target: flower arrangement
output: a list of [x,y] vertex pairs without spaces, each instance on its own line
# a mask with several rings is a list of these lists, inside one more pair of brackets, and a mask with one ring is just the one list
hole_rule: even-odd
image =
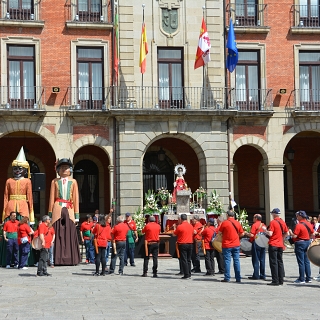
[[216,190],[213,190],[213,192],[211,192],[211,194],[209,198],[209,202],[207,208],[207,212],[213,212],[214,214],[221,215],[223,212],[223,205],[220,199],[218,198],[220,197]]
[[169,195],[169,191],[163,187],[162,187],[158,189],[157,192],[158,199],[162,201],[166,201],[168,199]]
[[241,210],[239,207],[239,212],[238,214],[235,210],[235,214],[237,219],[240,223],[244,231],[250,232],[250,226],[247,219],[248,217],[247,211],[244,209]]
[[194,193],[194,194],[197,198],[198,199],[203,199],[207,198],[207,192],[204,188],[200,186]]
[[135,212],[132,217],[136,224],[138,235],[142,235],[142,229],[144,228],[145,224],[145,218],[143,212],[140,207],[135,211]]
[[161,212],[164,213],[168,212],[169,208],[169,206],[167,205],[163,205],[161,209]]
[[145,195],[145,205],[143,208],[143,213],[146,214],[153,215],[153,213],[159,213],[159,210],[157,204],[157,198],[153,191],[149,190],[148,191]]

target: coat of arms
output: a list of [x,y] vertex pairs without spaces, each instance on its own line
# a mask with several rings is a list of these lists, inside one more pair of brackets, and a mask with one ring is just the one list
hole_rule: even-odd
[[178,28],[178,9],[173,9],[175,8],[170,9],[166,8],[162,8],[162,28],[164,32],[171,35],[172,34],[176,32]]

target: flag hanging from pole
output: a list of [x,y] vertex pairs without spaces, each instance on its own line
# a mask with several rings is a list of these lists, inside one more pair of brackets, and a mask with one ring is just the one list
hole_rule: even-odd
[[148,45],[147,40],[146,27],[144,22],[143,21],[142,28],[141,38],[140,47],[140,53],[139,66],[142,74],[144,74],[146,70],[146,56],[148,53]]
[[234,29],[232,20],[230,17],[230,23],[228,35],[227,44],[227,53],[226,68],[232,73],[236,67],[236,66],[238,62],[238,50],[236,45]]
[[115,18],[114,25],[115,29],[114,36],[114,64],[115,78],[115,82],[117,82],[118,77],[119,59],[119,52],[118,47],[119,49],[118,40],[119,42],[118,25],[118,13],[116,13]]
[[211,59],[210,58],[210,51],[211,45],[207,30],[207,28],[203,17],[202,19],[202,24],[201,26],[199,39],[194,66],[194,69],[196,69],[207,64]]

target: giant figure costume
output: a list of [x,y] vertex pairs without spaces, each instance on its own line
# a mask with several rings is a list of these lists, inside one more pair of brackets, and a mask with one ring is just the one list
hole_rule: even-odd
[[50,193],[49,208],[49,216],[52,217],[52,223],[56,234],[54,250],[54,257],[55,265],[77,265],[80,261],[80,256],[78,239],[76,229],[75,222],[79,221],[79,198],[77,181],[70,177],[72,170],[72,164],[70,160],[65,158],[57,161],[56,170],[60,177],[52,180]]
[[[23,148],[22,146],[16,160],[12,161],[13,173],[13,178],[7,179],[5,187],[4,196],[4,205],[2,217],[3,222],[9,220],[10,213],[14,211],[17,213],[17,219],[19,220],[22,218],[19,216],[24,216],[28,217],[31,224],[35,223],[34,222],[33,200],[32,193],[32,187],[30,177],[30,169],[29,164],[26,160]],[[28,169],[28,178],[23,177]]]

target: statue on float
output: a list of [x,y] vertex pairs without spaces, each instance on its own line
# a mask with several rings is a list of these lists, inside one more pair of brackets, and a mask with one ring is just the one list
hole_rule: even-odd
[[[13,178],[9,178],[6,182],[4,194],[4,205],[2,217],[2,222],[6,222],[10,217],[10,212],[16,212],[16,216],[17,220],[21,220],[22,217],[29,217],[30,224],[34,224],[33,196],[32,195],[32,186],[30,178],[30,167],[28,162],[26,159],[23,147],[21,147],[20,151],[16,159],[12,162]],[[27,175],[27,178],[24,177]]]
[[58,159],[55,167],[59,177],[52,180],[51,184],[49,206],[48,213],[51,218],[52,216],[52,222],[56,235],[54,249],[54,257],[55,265],[77,265],[80,261],[80,256],[78,238],[75,223],[79,221],[79,197],[77,181],[71,177],[73,170],[73,165],[70,159],[62,158],[64,159]]
[[187,190],[188,188],[187,184],[184,178],[185,172],[186,174],[186,169],[184,165],[180,164],[177,164],[175,167],[174,171],[177,176],[176,175],[176,179],[174,183],[174,188],[172,196],[172,202],[175,203],[176,203],[177,191],[183,190]]

